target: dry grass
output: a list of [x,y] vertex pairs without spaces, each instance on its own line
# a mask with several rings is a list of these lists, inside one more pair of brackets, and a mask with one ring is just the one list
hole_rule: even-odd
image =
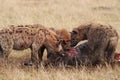
[[[93,22],[99,22],[112,25],[119,33],[120,31],[120,0],[0,0],[0,28],[7,27],[7,25],[14,24],[32,24],[39,23],[49,27],[60,28],[65,28],[70,31],[74,27],[78,26],[82,23]],[[108,68],[104,68],[86,69],[84,67],[80,69],[63,69],[65,68],[59,69],[47,69],[41,68],[37,71],[33,68],[27,68],[21,65],[22,62],[28,58],[30,51],[31,50],[26,50],[21,52],[15,51],[14,50],[9,58],[9,63],[1,63],[0,66],[0,80],[120,80],[120,67],[116,66],[115,69]],[[120,41],[117,48],[118,53],[120,50]]]
[[78,69],[68,69],[62,68],[56,69],[52,68],[48,69],[40,68],[37,72],[35,69],[31,68],[24,68],[24,69],[20,67],[20,69],[18,66],[14,66],[11,64],[12,65],[8,64],[10,65],[6,66],[2,69],[1,68],[0,75],[0,80],[119,80],[120,78],[120,74],[119,74],[120,72],[119,67],[116,67],[114,70],[110,68],[102,68],[102,69],[98,67],[99,68],[90,69],[86,69],[85,67]]

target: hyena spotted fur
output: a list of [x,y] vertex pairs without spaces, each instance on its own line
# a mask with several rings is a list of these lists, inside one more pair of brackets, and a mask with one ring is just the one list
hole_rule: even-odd
[[[59,49],[60,45],[58,43],[58,39],[56,33],[49,29],[39,24],[36,24],[32,25],[20,25],[14,26],[16,25],[12,25],[8,28],[5,28],[0,30],[0,57],[3,58],[7,58],[11,52],[13,50],[11,49],[18,50],[23,50],[29,48],[31,49],[31,58],[32,64],[33,62],[36,66],[37,65],[41,62],[42,58],[43,53],[41,51],[42,46],[44,45],[48,51],[53,52],[51,53],[55,53],[59,52],[60,48]],[[40,57],[41,59],[39,59],[39,57],[40,55],[42,57]]]
[[78,27],[73,29],[71,33],[71,46],[74,46],[79,42],[83,40],[88,40],[88,45],[92,51],[91,55],[95,56],[91,59],[94,59],[93,61],[95,62],[93,63],[99,63],[97,62],[104,64],[104,62],[106,62],[110,64],[112,64],[114,61],[114,55],[118,42],[119,37],[117,31],[114,29],[113,29],[111,25],[105,25],[97,23],[92,23],[88,24],[84,24],[79,26]]

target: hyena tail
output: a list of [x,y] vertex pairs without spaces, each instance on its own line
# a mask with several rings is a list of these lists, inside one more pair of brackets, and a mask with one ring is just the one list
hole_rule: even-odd
[[0,58],[3,52],[3,50],[0,44]]
[[3,56],[3,50],[1,42],[1,36],[0,39],[0,58],[4,57]]
[[107,63],[112,64],[114,61],[114,57],[115,53],[114,55],[118,42],[118,38],[117,37],[114,37],[110,38],[110,39],[108,43],[107,47],[105,51],[106,52],[105,55]]

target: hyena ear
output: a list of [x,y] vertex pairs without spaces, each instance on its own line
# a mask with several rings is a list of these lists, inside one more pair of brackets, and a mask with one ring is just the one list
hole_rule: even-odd
[[57,39],[57,43],[56,46],[59,47],[57,46],[61,45],[62,41],[62,39],[59,39],[58,41]]
[[66,41],[65,40],[61,40],[61,44],[66,45]]
[[66,41],[64,39],[60,39],[59,41],[59,45],[60,44],[66,45]]
[[57,44],[56,45],[59,49],[59,51],[62,51],[63,49],[61,43],[62,45],[62,40],[58,40]]
[[75,29],[70,33],[74,34],[78,34],[78,30],[76,29]]

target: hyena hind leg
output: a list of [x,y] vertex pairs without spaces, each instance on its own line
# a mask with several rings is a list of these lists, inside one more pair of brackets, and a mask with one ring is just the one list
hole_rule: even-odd
[[111,64],[114,62],[114,57],[116,48],[117,46],[118,40],[115,36],[115,38],[111,38],[109,42],[108,46],[106,50],[107,52],[107,57],[106,55],[107,61],[110,65]]

